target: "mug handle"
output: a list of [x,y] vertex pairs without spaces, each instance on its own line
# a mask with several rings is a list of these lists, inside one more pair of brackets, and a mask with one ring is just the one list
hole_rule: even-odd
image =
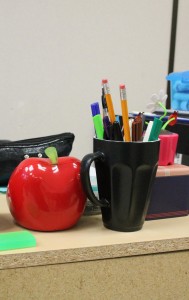
[[81,180],[83,188],[89,200],[95,205],[102,207],[107,207],[109,206],[109,202],[105,199],[101,199],[99,200],[95,195],[92,189],[91,183],[90,181],[90,177],[89,173],[92,162],[100,160],[101,161],[103,161],[105,157],[104,153],[97,151],[97,152],[85,155],[82,160],[81,163],[81,173],[80,171],[81,176]]

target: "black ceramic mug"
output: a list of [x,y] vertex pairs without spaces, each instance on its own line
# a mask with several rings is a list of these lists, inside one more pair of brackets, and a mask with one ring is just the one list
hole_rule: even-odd
[[[159,140],[150,142],[129,142],[102,140],[95,138],[94,137],[93,144],[94,153],[88,154],[82,159],[81,166],[81,179],[84,190],[88,198],[92,203],[101,207],[102,219],[105,227],[117,231],[136,231],[142,228],[146,215],[150,200],[151,192],[157,169],[159,153]],[[95,164],[99,196],[99,200],[94,193],[90,181],[89,170],[93,161]]]

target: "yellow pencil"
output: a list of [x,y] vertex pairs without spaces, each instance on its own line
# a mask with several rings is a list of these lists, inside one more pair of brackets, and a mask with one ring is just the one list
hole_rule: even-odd
[[120,96],[121,102],[122,116],[124,132],[124,139],[126,142],[130,142],[131,140],[130,133],[129,122],[129,118],[128,107],[127,103],[126,90],[125,85],[121,84],[120,87]]
[[114,110],[113,104],[111,96],[109,87],[108,82],[108,81],[109,80],[106,79],[102,80],[102,85],[104,90],[106,101],[107,106],[108,110],[109,118],[110,118],[110,122],[113,124],[115,121],[116,120]]

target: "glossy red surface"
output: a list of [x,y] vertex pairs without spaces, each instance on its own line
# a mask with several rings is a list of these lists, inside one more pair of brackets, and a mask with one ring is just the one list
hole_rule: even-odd
[[86,197],[83,191],[80,179],[80,161],[73,157],[60,157],[57,164],[53,166],[48,158],[30,158],[23,160],[14,171],[9,181],[7,192],[7,199],[10,211],[16,222],[22,226],[29,229],[43,231],[54,231],[67,229],[75,225],[83,213],[86,201]]
[[175,157],[178,140],[178,134],[176,133],[171,133],[173,134],[166,135],[160,134],[159,137],[160,141],[159,160],[158,165],[160,166],[164,166],[172,164],[174,164],[174,159]]

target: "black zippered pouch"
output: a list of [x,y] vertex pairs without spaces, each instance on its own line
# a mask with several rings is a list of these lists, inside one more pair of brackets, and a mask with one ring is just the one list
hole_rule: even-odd
[[15,141],[0,140],[0,185],[2,186],[7,185],[9,179],[13,171],[18,165],[21,161],[28,157],[47,157],[44,151],[47,147],[54,146],[56,149],[59,157],[63,156],[67,156],[70,154],[75,137],[73,133],[63,133],[49,136],[27,139],[23,140]]

